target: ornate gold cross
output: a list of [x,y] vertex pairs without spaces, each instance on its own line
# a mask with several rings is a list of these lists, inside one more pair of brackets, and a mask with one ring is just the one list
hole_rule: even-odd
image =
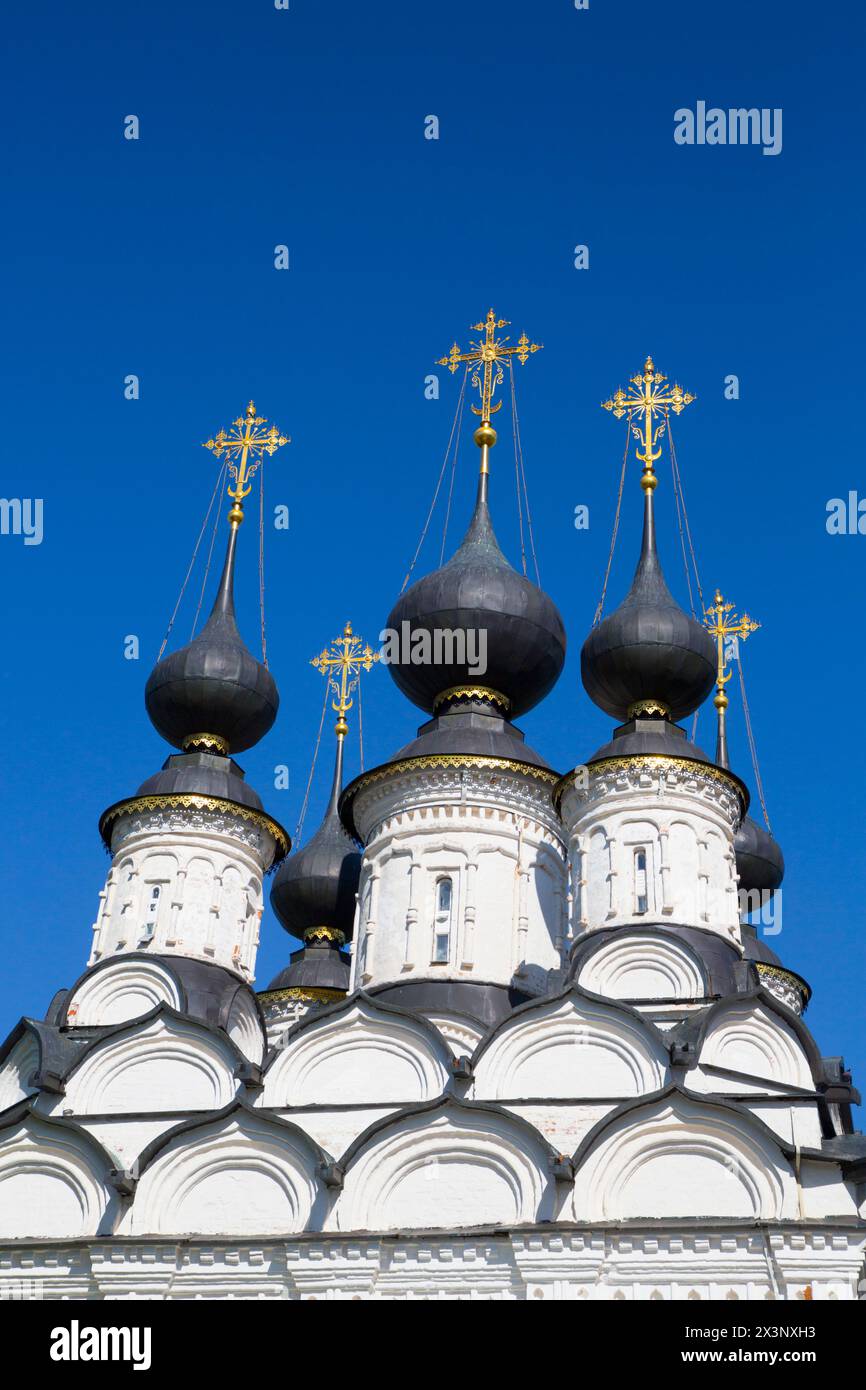
[[497,338],[497,331],[511,322],[497,317],[491,307],[485,321],[470,325],[473,330],[484,333],[484,339],[472,343],[468,352],[462,353],[456,341],[452,346],[449,355],[437,360],[438,365],[447,366],[453,375],[460,363],[473,364],[472,384],[481,394],[481,408],[471,406],[472,412],[480,416],[483,424],[489,424],[491,415],[501,408],[502,402],[492,404],[493,395],[503,379],[503,365],[514,355],[524,365],[530,355],[542,349],[543,345],[531,343],[524,332],[515,345],[506,346],[509,337]]
[[244,416],[233,421],[230,434],[223,430],[203,444],[218,458],[227,457],[227,465],[235,486],[226,489],[234,504],[229,514],[229,522],[236,527],[244,520],[242,501],[251,491],[251,480],[261,463],[265,453],[272,456],[278,448],[291,442],[289,437],[283,436],[273,424],[265,431],[266,419],[257,416],[254,403],[250,400]]
[[379,661],[381,654],[372,651],[369,644],[363,645],[363,639],[353,633],[351,622],[347,622],[341,636],[337,638],[317,656],[311,659],[311,664],[326,676],[331,693],[337,698],[332,701],[332,707],[339,715],[334,731],[341,740],[349,730],[344,716],[353,704],[351,697],[359,684],[361,670],[369,672],[375,662]]
[[[668,379],[655,369],[652,357],[647,357],[643,372],[632,377],[627,391],[618,389],[611,398],[600,404],[618,419],[628,414],[632,432],[643,447],[636,450],[636,457],[645,464],[640,484],[645,491],[654,489],[657,481],[652,464],[661,456],[661,448],[654,448],[665,431],[670,409],[677,415],[696,398],[675,383],[666,387],[662,385]],[[642,418],[642,423],[635,423],[635,417]]]
[[724,687],[731,678],[732,672],[726,670],[727,662],[725,647],[725,639],[732,636],[745,639],[762,625],[751,619],[745,611],[742,617],[736,616],[734,604],[724,601],[721,591],[717,589],[714,596],[714,604],[705,610],[704,625],[717,642],[717,692],[713,702],[720,714],[729,704]]

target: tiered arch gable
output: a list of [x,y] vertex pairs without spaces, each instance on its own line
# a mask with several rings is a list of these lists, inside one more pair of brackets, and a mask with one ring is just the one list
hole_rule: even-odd
[[697,1096],[672,1085],[654,1096],[624,1104],[599,1121],[575,1154],[576,1173],[572,1204],[573,1219],[580,1221],[603,1221],[669,1217],[678,1219],[733,1218],[753,1220],[797,1219],[796,1179],[782,1143],[763,1123],[736,1106]]
[[495,1105],[461,1101],[445,1096],[424,1105],[409,1107],[372,1126],[359,1137],[343,1157],[344,1186],[328,1224],[332,1230],[360,1230],[454,1229],[485,1224],[509,1225],[555,1219],[558,1204],[554,1166],[558,1157],[538,1132],[526,1122]]
[[722,1092],[760,1089],[761,1082],[773,1089],[813,1092],[816,1086],[815,1073],[820,1061],[818,1050],[806,1028],[790,1010],[783,1010],[772,997],[759,990],[746,995],[721,1001],[710,1008],[700,1022],[696,1045],[696,1068],[689,1076],[689,1089]]
[[287,1034],[283,1045],[268,1058],[262,1104],[270,1106],[289,1106],[349,1104],[361,1097],[368,1103],[408,1103],[425,1101],[441,1094],[449,1079],[453,1052],[437,1030],[422,1017],[392,1005],[388,1005],[360,992],[319,1014],[308,1017]]
[[546,1099],[624,1098],[656,1092],[668,1079],[668,1052],[660,1033],[635,1010],[574,987],[519,1007],[483,1039],[473,1058],[475,1099],[541,1098]]
[[574,977],[585,990],[610,998],[633,1001],[665,1000],[686,1001],[706,998],[709,992],[707,970],[697,951],[681,939],[663,930],[634,930],[628,929],[606,937],[597,944],[590,941],[575,959]]
[[64,1103],[77,1114],[138,1114],[142,1113],[222,1109],[236,1095],[239,1083],[236,1078],[245,1058],[223,1031],[203,1025],[162,1004],[143,1017],[108,1030],[88,1048],[66,1078]]
[[329,1197],[323,1179],[334,1165],[331,1157],[297,1126],[238,1100],[216,1115],[177,1126],[148,1147],[141,1156],[141,1175],[127,1227],[130,1234],[179,1234],[239,1236],[281,1235],[320,1228]]
[[115,1171],[109,1156],[100,1144],[75,1123],[35,1113],[29,1100],[0,1114],[0,1226],[6,1239],[75,1239],[110,1232],[118,1198],[112,1180]]

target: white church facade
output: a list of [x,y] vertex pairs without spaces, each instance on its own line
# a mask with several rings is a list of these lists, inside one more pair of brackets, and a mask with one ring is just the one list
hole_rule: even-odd
[[[275,682],[239,636],[232,599],[241,498],[233,504],[228,549],[213,612],[198,637],[157,664],[146,686],[147,713],[173,750],[162,769],[104,813],[99,828],[112,858],[78,980],[58,991],[44,1020],[22,1018],[0,1049],[0,1293],[26,1280],[48,1299],[857,1300],[866,1261],[866,1141],[851,1117],[859,1098],[841,1058],[823,1054],[804,1021],[810,986],[763,942],[740,910],[743,890],[773,894],[784,870],[778,845],[748,816],[749,790],[729,765],[724,738],[710,759],[679,724],[709,697],[718,673],[714,640],[669,594],[656,549],[653,464],[644,462],[644,541],[630,592],[585,640],[580,663],[586,694],[616,721],[610,741],[563,775],[527,744],[514,721],[545,697],[563,669],[566,632],[552,599],[506,561],[494,536],[489,501],[490,397],[475,437],[482,456],[477,502],[465,539],[449,562],[404,590],[387,622],[394,630],[485,629],[489,667],[481,681],[459,665],[390,665],[390,676],[426,716],[415,740],[343,788],[344,699],[339,712],[333,790],[321,828],[297,853],[234,759],[266,735],[279,711]],[[256,957],[268,874],[278,920],[304,944],[267,988],[256,982]],[[346,630],[343,675],[357,653]],[[647,362],[644,391],[662,379]]]

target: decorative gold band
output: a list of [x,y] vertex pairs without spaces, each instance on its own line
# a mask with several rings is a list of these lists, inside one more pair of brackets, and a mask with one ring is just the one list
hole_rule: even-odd
[[511,706],[511,702],[508,697],[493,688],[482,686],[456,686],[447,689],[435,697],[434,704],[434,712],[443,704],[449,701],[458,699],[481,700],[498,705],[507,713]]
[[345,934],[340,930],[326,925],[321,925],[305,930],[303,938],[305,942],[319,940],[334,941],[341,947],[346,941]]
[[671,712],[669,707],[661,702],[651,699],[636,701],[627,708],[627,719],[632,720],[642,715],[658,715],[664,718],[669,718]]
[[290,837],[283,827],[265,813],[227,799],[192,793],[167,793],[135,797],[117,803],[105,811],[100,819],[99,829],[106,846],[110,848],[110,825],[120,817],[138,811],[157,810],[167,808],[178,808],[230,813],[259,826],[272,836],[277,846],[274,864],[286,856],[291,848]]
[[[669,771],[686,772],[720,782],[736,794],[744,814],[748,807],[748,791],[736,776],[715,765],[685,758],[679,758],[662,754],[610,757],[586,765],[589,773],[600,775],[613,771],[642,770],[654,773]],[[563,793],[573,784],[574,773],[570,772],[558,781],[553,793],[554,802],[558,810]]]
[[357,778],[346,790],[346,799],[350,800],[367,786],[408,770],[425,768],[476,767],[507,771],[529,776],[554,786],[559,782],[558,775],[549,769],[539,767],[532,764],[480,755],[443,754],[439,755],[424,755],[384,765]]
[[263,991],[258,994],[259,999],[269,1002],[290,999],[302,1002],[332,1002],[346,997],[346,991],[314,987],[291,987],[289,988]]
[[203,732],[189,735],[183,741],[183,751],[187,752],[195,750],[213,751],[224,756],[228,754],[229,748],[229,742],[219,735]]
[[764,976],[778,979],[788,984],[803,994],[807,1001],[811,996],[811,990],[806,981],[796,974],[781,967],[777,967],[760,961],[754,962],[759,977]]

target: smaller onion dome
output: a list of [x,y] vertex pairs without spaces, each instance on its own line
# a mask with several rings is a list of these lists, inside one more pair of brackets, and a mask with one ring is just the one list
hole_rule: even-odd
[[[780,887],[784,876],[784,860],[781,848],[773,836],[748,814],[744,816],[734,836],[734,847],[739,892],[771,894]],[[726,713],[728,701],[721,689],[715,701],[717,711],[718,733],[716,748],[716,764],[727,770],[729,766]]]
[[771,893],[780,887],[784,877],[784,860],[781,848],[773,836],[750,816],[745,816],[734,837],[734,847],[740,891]]
[[[517,573],[503,555],[494,534],[487,499],[488,473],[481,472],[475,509],[465,538],[453,557],[441,568],[420,579],[399,598],[387,621],[398,651],[388,660],[389,670],[398,687],[415,704],[431,713],[449,700],[478,694],[514,718],[532,708],[548,693],[561,673],[567,643],[561,616],[550,598],[526,577]],[[479,655],[486,665],[483,674],[478,673]]]
[[274,879],[270,897],[272,907],[282,925],[291,935],[304,939],[331,940],[339,946],[352,935],[356,894],[360,877],[361,855],[356,843],[341,823],[337,808],[342,779],[343,738],[338,739],[333,785],[327,809],[321,826],[301,850],[283,862]]
[[236,623],[233,589],[237,526],[232,524],[224,568],[213,609],[203,630],[187,645],[159,662],[149,677],[144,694],[148,716],[160,734],[173,746],[186,750],[201,748],[224,754],[241,752],[255,744],[272,728],[280,700],[275,682],[267,668],[253,657],[242,640]]
[[594,628],[584,643],[581,655],[581,675],[585,689],[596,705],[620,721],[644,714],[659,714],[675,722],[689,715],[706,699],[717,675],[714,643],[704,627],[686,614],[673,598],[665,581],[656,547],[652,486],[645,485],[645,511],[641,554],[630,590],[618,608]]

